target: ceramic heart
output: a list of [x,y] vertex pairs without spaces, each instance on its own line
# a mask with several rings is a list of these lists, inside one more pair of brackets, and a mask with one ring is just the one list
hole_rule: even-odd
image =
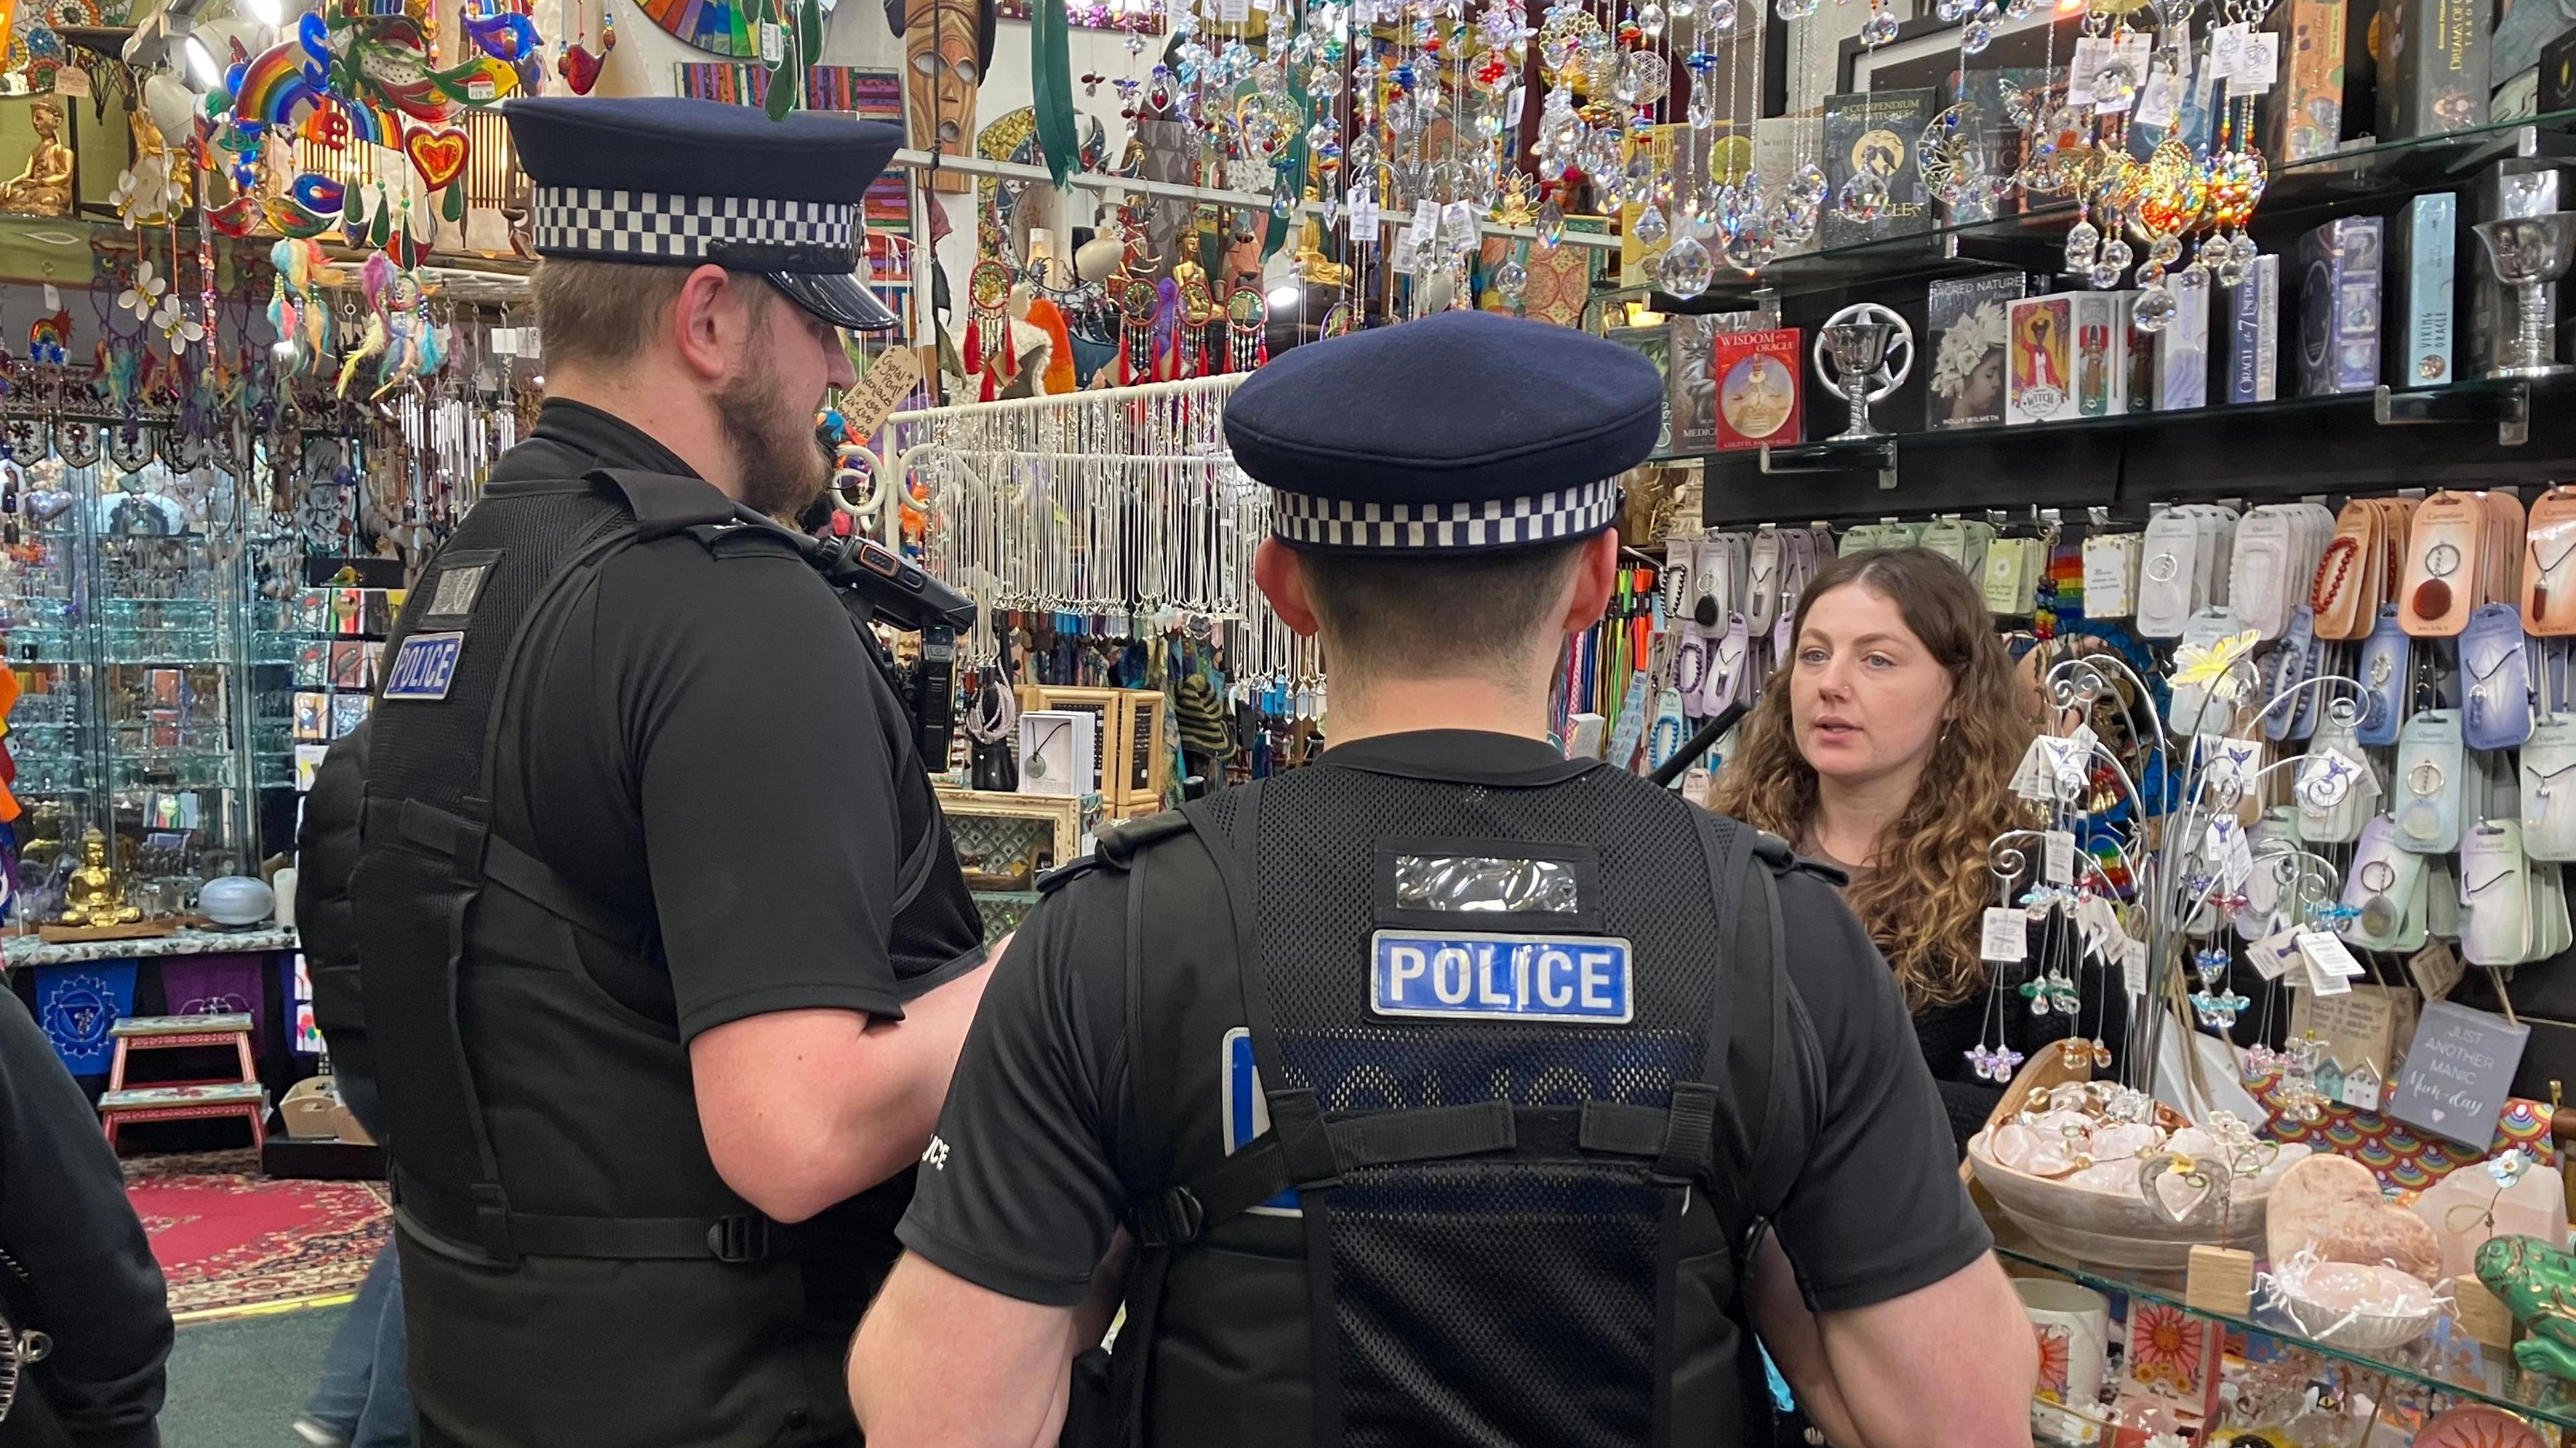
[[2325,1153],[2299,1159],[2283,1171],[2266,1196],[2267,1249],[2271,1262],[2284,1262],[2306,1248],[2323,1260],[2392,1266],[2429,1283],[2441,1275],[2441,1243],[2433,1228],[2410,1210],[2387,1201],[2375,1176],[2359,1162]]
[[415,127],[404,136],[404,150],[422,178],[432,190],[444,188],[456,179],[464,169],[470,156],[470,139],[462,128]]
[[2141,1164],[2139,1179],[2142,1193],[2149,1203],[2173,1223],[2182,1224],[2215,1193],[2217,1180],[2215,1175],[2190,1159],[2170,1153],[2161,1153]]

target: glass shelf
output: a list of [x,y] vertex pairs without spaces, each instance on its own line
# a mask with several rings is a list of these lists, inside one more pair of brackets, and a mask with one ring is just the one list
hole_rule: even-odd
[[2245,1315],[2212,1313],[2189,1304],[2179,1276],[2077,1262],[2063,1253],[2037,1244],[2007,1222],[1996,1223],[1997,1253],[2009,1263],[2077,1281],[2096,1289],[2184,1308],[2195,1316],[2219,1320],[2240,1331],[2263,1335],[2402,1382],[2501,1407],[2564,1428],[2576,1428],[2576,1384],[2519,1369],[2509,1350],[2486,1348],[2462,1337],[2455,1343],[2436,1343],[2444,1328],[2388,1353],[2365,1352],[2317,1340],[2279,1312],[2258,1305]]
[[[2079,212],[2074,201],[2052,201],[1987,219],[1955,222],[1782,257],[1750,274],[1721,266],[1705,297],[1721,303],[1744,303],[1759,289],[1793,294],[1954,276],[1995,269],[2061,270],[2056,254]],[[2319,157],[2274,166],[2255,223],[2257,231],[2320,209],[2465,180],[2494,160],[2521,154],[2576,154],[2576,110],[2564,110],[2440,134],[2341,149]]]

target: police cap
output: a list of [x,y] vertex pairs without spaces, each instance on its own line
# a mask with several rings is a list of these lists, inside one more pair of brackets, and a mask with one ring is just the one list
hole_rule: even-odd
[[1250,376],[1228,400],[1223,425],[1235,460],[1246,473],[1274,490],[1273,533],[1291,546],[1318,551],[1447,554],[1525,547],[1584,538],[1614,525],[1619,505],[1618,477],[1650,455],[1661,426],[1665,382],[1656,367],[1634,351],[1570,329],[1478,311],[1457,311],[1296,347]]
[[533,181],[532,232],[540,256],[642,264],[717,265],[762,276],[811,314],[838,326],[870,330],[893,327],[897,319],[860,276],[863,236],[860,208],[867,187],[885,168],[902,139],[898,127],[803,111],[774,122],[758,109],[696,99],[545,97],[513,100],[503,106],[520,162]]

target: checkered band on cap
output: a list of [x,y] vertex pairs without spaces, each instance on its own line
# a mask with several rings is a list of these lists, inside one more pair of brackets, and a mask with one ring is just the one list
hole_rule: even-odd
[[1289,542],[1334,549],[1404,551],[1475,550],[1520,547],[1589,535],[1615,522],[1622,492],[1614,479],[1505,500],[1413,504],[1362,502],[1274,490],[1273,532]]
[[534,190],[532,228],[536,250],[541,254],[692,261],[704,258],[714,244],[812,248],[854,256],[857,208],[849,203],[674,194],[545,185]]

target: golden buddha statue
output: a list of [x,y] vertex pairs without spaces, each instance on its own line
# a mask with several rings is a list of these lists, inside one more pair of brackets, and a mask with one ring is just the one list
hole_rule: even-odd
[[123,883],[108,862],[108,844],[102,832],[94,826],[87,829],[82,839],[82,864],[72,871],[65,885],[64,908],[56,924],[94,927],[139,922],[143,912],[127,902]]
[[[1321,288],[1342,288],[1348,285],[1349,267],[1327,259],[1322,246],[1323,230],[1320,214],[1305,212],[1300,245],[1293,258],[1295,270],[1306,286]],[[1310,182],[1304,190],[1304,202],[1311,204],[1319,200],[1318,188]]]
[[1208,275],[1195,259],[1184,256],[1175,266],[1172,274],[1181,303],[1185,322],[1191,326],[1204,327],[1216,320],[1220,313],[1209,284]]
[[40,97],[30,103],[29,116],[37,137],[35,147],[20,175],[0,186],[0,212],[56,217],[72,215],[74,152],[61,138],[66,121],[60,103],[49,97]]

